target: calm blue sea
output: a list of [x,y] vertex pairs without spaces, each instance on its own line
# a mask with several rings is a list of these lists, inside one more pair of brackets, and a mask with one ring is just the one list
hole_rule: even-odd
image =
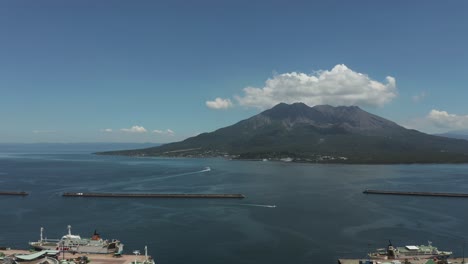
[[[468,236],[468,199],[366,195],[361,193],[365,188],[373,189],[457,192],[468,192],[468,165],[327,165],[250,161],[235,161],[220,159],[140,158],[92,155],[94,151],[123,148],[122,146],[96,145],[91,144],[31,145],[0,144],[0,190],[28,191],[29,197],[12,197],[0,196],[0,246],[28,249],[28,241],[39,240],[39,229],[44,226],[47,238],[57,238],[65,234],[67,225],[71,224],[73,233],[89,237],[96,229],[105,238],[119,238],[125,245],[125,251],[129,253],[146,245],[158,264],[196,263],[335,263],[338,257],[364,258],[369,250],[385,246],[390,238],[394,244],[426,244],[428,239],[441,249],[454,251],[461,256],[463,240]],[[241,193],[247,196],[244,200],[81,198],[62,198],[62,192],[133,192],[182,193]]]

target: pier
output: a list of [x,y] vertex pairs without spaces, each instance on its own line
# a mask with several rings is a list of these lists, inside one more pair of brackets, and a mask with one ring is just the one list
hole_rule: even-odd
[[443,197],[463,197],[468,198],[468,194],[466,193],[452,193],[432,192],[419,192],[399,191],[395,191],[375,190],[366,190],[362,192],[365,194],[373,194],[392,195],[396,195],[417,196],[422,196]]
[[16,196],[25,196],[29,195],[28,193],[23,191],[19,192],[11,191],[0,191],[0,195]]
[[[145,261],[145,255],[137,255],[139,256],[128,254],[123,254],[117,257],[111,254],[74,254],[67,252],[61,252],[58,256],[58,260],[61,261],[62,259],[75,260],[75,262],[64,262],[67,263],[80,263],[74,259],[80,256],[86,256],[90,261],[90,263],[97,264],[135,264],[135,259],[137,264],[143,264]],[[27,250],[8,249],[4,250],[0,250],[0,253],[2,253],[6,256],[14,256],[20,254],[31,254],[31,252]],[[42,263],[46,260],[44,259],[40,260],[37,260],[37,262],[26,262],[29,263]],[[52,261],[47,263],[53,263]]]
[[[402,259],[390,259],[386,260],[382,259],[369,259],[363,258],[365,259],[338,259],[338,264],[392,264],[397,263],[404,264],[406,259],[409,263],[414,264],[433,264],[437,263],[437,261],[433,261],[433,259],[418,258]],[[468,263],[462,258],[449,258],[447,263],[458,264],[463,264]]]
[[220,199],[224,199],[228,198],[235,199],[242,199],[246,197],[242,194],[172,194],[150,193],[85,193],[71,192],[67,192],[62,194],[62,196],[67,197],[88,197],[111,198],[201,198]]

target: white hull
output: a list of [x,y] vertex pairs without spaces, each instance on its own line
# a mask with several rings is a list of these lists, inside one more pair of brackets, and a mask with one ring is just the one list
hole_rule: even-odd
[[[117,251],[118,248],[110,249],[106,247],[89,246],[83,245],[85,246],[73,247],[63,247],[63,251],[68,252],[82,253],[101,254],[106,254],[118,252]],[[58,250],[62,251],[62,247],[58,247],[57,245],[42,245],[30,243],[32,244],[30,245],[37,249],[42,250]]]
[[69,232],[60,239],[43,239],[43,228],[41,228],[41,233],[40,240],[36,242],[30,242],[30,247],[31,246],[37,250],[56,250],[74,253],[83,253],[102,254],[117,253],[123,251],[123,245],[117,240],[112,240],[110,241],[101,239],[101,237],[95,231],[92,238],[82,238],[78,235],[71,235],[71,226],[68,226]]

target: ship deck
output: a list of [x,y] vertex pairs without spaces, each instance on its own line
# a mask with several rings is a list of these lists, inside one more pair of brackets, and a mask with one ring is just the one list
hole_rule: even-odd
[[[138,263],[139,262],[143,262],[146,256],[142,255],[135,257],[135,255],[130,255],[124,254],[120,257],[116,257],[112,254],[77,254],[65,253],[64,256],[65,259],[74,259],[81,256],[87,256],[91,262],[89,263],[96,264],[132,264],[136,259]],[[15,250],[11,249],[9,250],[0,250],[3,253],[7,256],[18,254],[31,254],[31,252],[27,250]],[[60,261],[62,258],[62,254],[60,254],[59,259]]]

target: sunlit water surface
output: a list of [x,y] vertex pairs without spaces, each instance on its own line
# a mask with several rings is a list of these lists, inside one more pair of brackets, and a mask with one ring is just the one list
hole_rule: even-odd
[[[429,240],[440,249],[455,251],[455,255],[461,255],[463,240],[468,234],[468,199],[371,195],[361,193],[367,189],[455,192],[468,192],[468,165],[328,165],[251,161],[233,161],[221,159],[185,159],[96,156],[92,145],[78,148],[72,145],[28,149],[27,145],[0,147],[0,190],[26,191],[31,194],[25,198],[0,196],[0,246],[28,248],[28,241],[39,240],[39,229],[44,226],[47,238],[58,238],[65,234],[67,225],[71,224],[73,233],[89,237],[95,229],[105,238],[117,238],[124,242],[126,254],[146,246],[159,263],[336,263],[336,258],[363,258],[369,250],[385,246],[390,238],[394,244],[425,244]],[[64,198],[60,195],[64,192],[190,193],[243,193],[247,198],[242,200],[219,199]]]

